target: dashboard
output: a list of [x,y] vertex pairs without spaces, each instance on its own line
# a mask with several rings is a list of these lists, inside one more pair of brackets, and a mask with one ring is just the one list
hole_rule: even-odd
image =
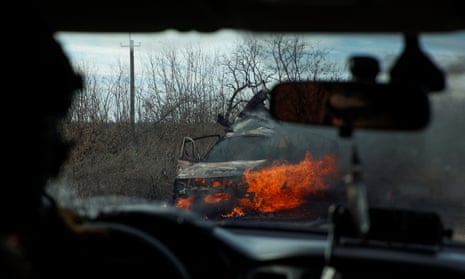
[[[446,240],[442,245],[413,245],[375,241],[361,243],[351,238],[339,240],[337,244],[322,231],[303,231],[266,228],[262,226],[220,226],[177,212],[164,209],[163,215],[158,209],[154,211],[147,208],[143,209],[139,208],[135,210],[111,210],[97,216],[92,222],[98,222],[123,224],[144,232],[163,243],[179,260],[191,278],[295,279],[328,278],[384,278],[419,276],[438,276],[450,278],[465,278],[465,245]],[[157,266],[152,262],[152,266]]]

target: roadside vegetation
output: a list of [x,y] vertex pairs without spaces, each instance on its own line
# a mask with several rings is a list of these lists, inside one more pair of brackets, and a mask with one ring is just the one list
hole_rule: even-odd
[[260,40],[249,37],[243,39],[232,52],[210,54],[198,49],[169,49],[160,53],[148,53],[143,66],[144,75],[136,81],[134,99],[131,105],[130,94],[129,69],[122,64],[111,76],[102,77],[95,68],[85,61],[77,62],[76,69],[83,74],[85,87],[76,97],[67,119],[62,124],[61,129],[64,139],[75,144],[59,179],[69,186],[80,196],[86,197],[107,194],[137,196],[160,200],[170,198],[175,175],[179,144],[184,136],[201,136],[207,134],[224,134],[224,128],[216,122],[220,114],[230,121],[234,119],[249,99],[264,86],[270,88],[276,82],[285,80],[312,79],[320,78],[339,79],[340,65],[328,60],[329,50],[323,49],[316,44],[309,44],[294,36],[275,36]]

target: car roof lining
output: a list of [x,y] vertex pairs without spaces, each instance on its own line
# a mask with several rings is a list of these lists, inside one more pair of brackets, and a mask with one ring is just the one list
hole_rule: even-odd
[[440,1],[424,0],[412,0],[407,3],[403,0],[287,0],[199,0],[195,1],[185,0],[172,1],[134,0],[129,2],[120,0],[95,0],[65,1],[53,0],[37,6],[40,12],[50,24],[54,31],[87,32],[156,32],[168,30],[211,32],[223,29],[232,29],[262,32],[398,32],[412,33],[453,31],[465,29],[464,0],[444,0]]

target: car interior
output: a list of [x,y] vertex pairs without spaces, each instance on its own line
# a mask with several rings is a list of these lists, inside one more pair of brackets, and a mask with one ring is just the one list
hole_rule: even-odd
[[[166,203],[146,203],[106,205],[85,213],[61,206],[55,198],[44,191],[48,179],[57,175],[72,146],[60,141],[56,125],[66,114],[75,93],[84,86],[84,78],[75,72],[67,56],[54,36],[58,32],[106,33],[154,33],[170,30],[210,33],[225,29],[262,33],[271,32],[325,34],[339,33],[358,34],[396,34],[402,38],[403,51],[395,60],[388,82],[374,80],[379,70],[369,55],[353,57],[350,70],[354,78],[348,81],[296,80],[279,82],[270,89],[270,114],[279,121],[332,129],[340,138],[349,139],[360,130],[401,133],[427,129],[436,118],[429,100],[432,95],[441,95],[448,85],[448,75],[422,49],[420,41],[424,33],[440,34],[465,31],[464,3],[459,0],[426,1],[374,0],[310,0],[166,1],[144,0],[129,1],[83,0],[79,1],[28,1],[14,4],[13,22],[4,23],[16,42],[23,47],[6,56],[8,79],[18,87],[6,101],[21,104],[18,111],[33,122],[29,124],[9,118],[7,144],[17,151],[7,157],[7,179],[0,191],[0,240],[0,278],[82,278],[86,277],[127,278],[182,278],[307,279],[423,277],[436,278],[465,278],[465,222],[461,212],[455,212],[461,240],[435,211],[377,207],[367,203],[367,188],[361,166],[361,146],[353,145],[345,185],[346,203],[329,205],[326,211],[329,221],[322,229],[313,229],[321,220],[308,220],[303,228],[287,224],[262,222],[251,217],[245,223],[239,219],[211,222],[192,211],[186,211]],[[315,105],[315,91],[327,102]]]

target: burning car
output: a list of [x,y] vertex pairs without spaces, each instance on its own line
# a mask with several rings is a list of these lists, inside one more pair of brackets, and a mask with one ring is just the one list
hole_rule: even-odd
[[[315,199],[320,201],[333,190],[327,185],[337,185],[334,180],[338,181],[337,160],[338,145],[327,138],[310,130],[306,133],[292,133],[293,124],[283,123],[273,119],[264,104],[266,97],[262,91],[254,96],[232,124],[226,124],[225,135],[211,135],[195,138],[185,137],[181,143],[173,194],[174,203],[177,207],[201,213],[207,218],[225,218],[251,216],[258,214],[276,214],[303,207],[310,200]],[[322,208],[326,211],[328,206]]]

